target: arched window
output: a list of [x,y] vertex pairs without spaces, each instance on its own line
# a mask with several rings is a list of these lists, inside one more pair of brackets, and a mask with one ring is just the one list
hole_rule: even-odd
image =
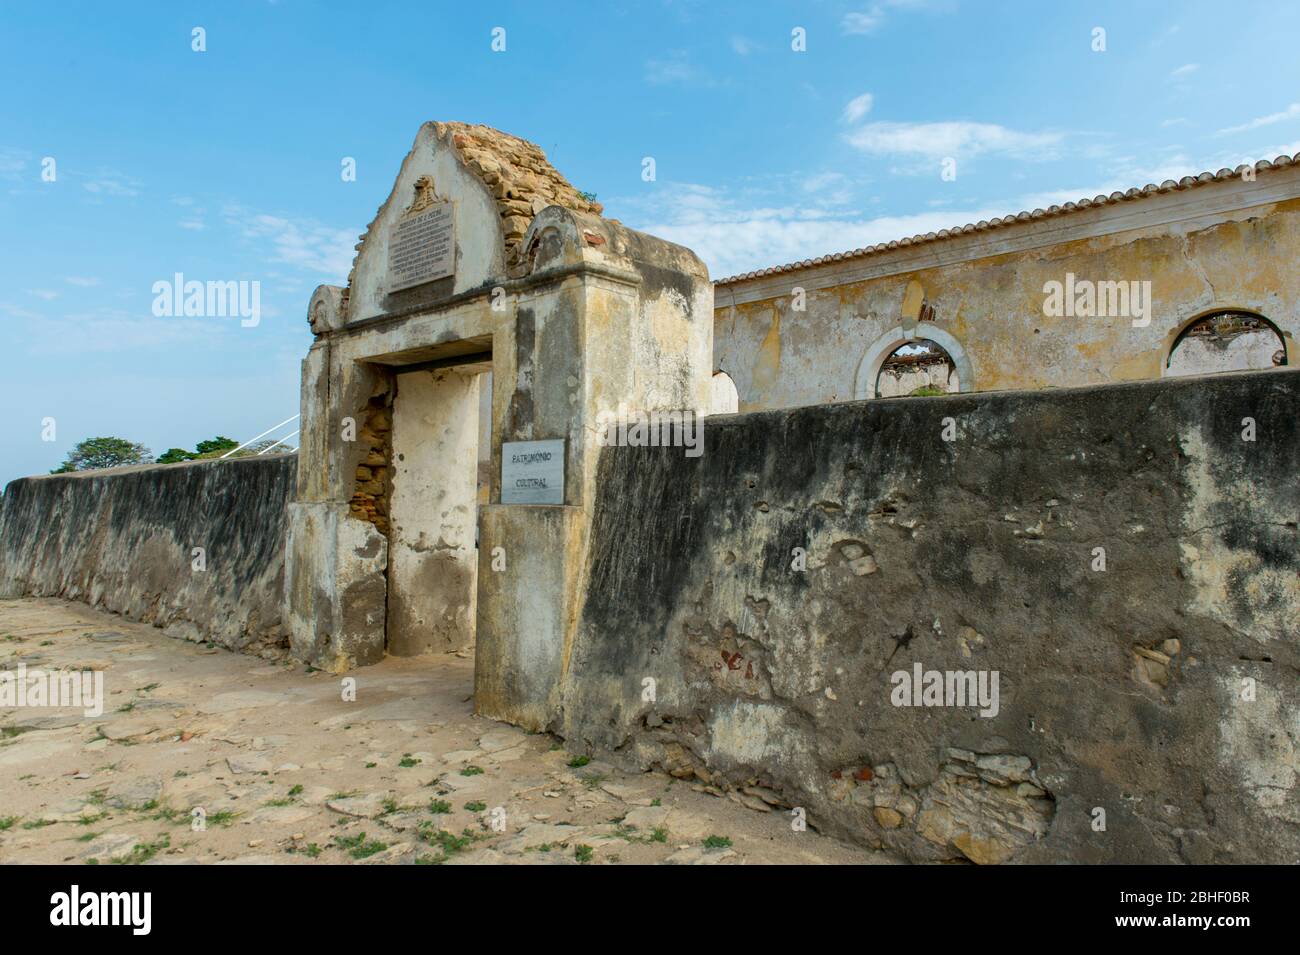
[[974,391],[975,377],[971,363],[960,341],[935,323],[921,322],[907,329],[899,326],[880,336],[866,351],[859,364],[854,383],[854,397],[858,399],[901,396],[914,394],[927,395]]
[[955,362],[943,347],[930,339],[917,339],[898,346],[881,363],[875,386],[875,392],[878,397],[919,396],[955,393],[960,390],[960,381]]
[[1271,322],[1257,314],[1241,311],[1222,311],[1209,314],[1189,324],[1179,335],[1172,346],[1166,362],[1165,375],[1173,377],[1243,370],[1268,369],[1286,364],[1286,348],[1281,334]]
[[730,414],[738,412],[738,392],[733,380],[726,372],[718,371],[712,376],[711,385],[711,397],[709,411],[710,415]]

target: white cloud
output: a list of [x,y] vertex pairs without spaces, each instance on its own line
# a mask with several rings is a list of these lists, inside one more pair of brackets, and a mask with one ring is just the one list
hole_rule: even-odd
[[1168,180],[1177,181],[1184,177],[1197,175],[1207,170],[1214,171],[1224,167],[1235,168],[1242,160],[1221,156],[1196,161],[1182,152],[1172,152],[1154,164],[1144,164],[1126,157],[1111,166],[1104,178],[1080,187],[1055,189],[1023,196],[1023,209],[1030,210],[1077,201],[1084,198],[1090,199],[1152,184],[1159,185]]
[[1216,134],[1217,136],[1237,134],[1292,119],[1300,118],[1300,102],[1290,104],[1285,110],[1254,119],[1244,124],[1219,130]]
[[1105,179],[1084,188],[1059,189],[1022,197],[1023,209],[1045,208],[1050,205],[1121,192],[1151,184],[1159,185],[1168,180],[1177,181],[1188,176],[1195,176],[1207,171],[1214,172],[1224,168],[1233,169],[1244,163],[1252,163],[1260,159],[1272,159],[1283,154],[1292,155],[1300,151],[1300,140],[1292,143],[1278,145],[1249,154],[1241,154],[1226,152],[1194,158],[1182,152],[1173,152],[1153,164],[1145,164],[1127,158],[1113,166]]
[[177,227],[191,231],[202,231],[206,229],[207,225],[206,219],[207,209],[197,205],[193,198],[186,196],[172,198],[173,203],[183,208],[185,217],[177,222]]
[[151,315],[139,317],[119,311],[114,314],[73,314],[45,323],[43,331],[32,343],[31,352],[37,354],[61,354],[69,351],[102,352],[155,350],[182,347],[191,348],[215,341],[223,330],[239,331],[239,321],[214,319],[156,318]]
[[883,24],[890,9],[905,10],[916,10],[935,6],[933,0],[880,0],[862,11],[849,12],[841,19],[841,31],[846,34],[861,35],[873,33]]
[[679,84],[684,85],[706,81],[708,77],[692,65],[683,52],[677,52],[664,59],[650,59],[645,65],[645,80],[652,85],[670,85]]
[[141,183],[123,174],[112,170],[101,170],[82,184],[83,188],[97,197],[104,196],[128,198],[138,196]]
[[881,7],[876,6],[865,12],[851,12],[845,15],[841,22],[841,28],[843,33],[860,35],[874,32],[884,20],[884,13]]
[[914,214],[882,216],[842,215],[814,205],[798,206],[745,205],[722,191],[697,184],[662,183],[659,192],[650,200],[611,200],[611,205],[621,206],[621,217],[634,227],[693,249],[706,264],[714,278],[801,260],[1014,213],[1033,206],[1020,199],[958,209],[933,210]]
[[808,177],[802,181],[802,188],[808,192],[818,192],[831,186],[838,185],[845,182],[846,178],[842,173],[834,172],[822,172]]
[[32,322],[41,320],[44,316],[38,312],[8,303],[0,303],[0,313],[4,314],[14,319]]
[[1176,181],[1187,176],[1195,176],[1207,171],[1216,172],[1221,169],[1235,169],[1244,162],[1250,164],[1263,159],[1271,160],[1280,155],[1293,155],[1300,150],[1300,140],[1289,143],[1273,144],[1267,147],[1244,151],[1228,150],[1193,157],[1181,152],[1173,152],[1153,164],[1130,162],[1116,168],[1110,180],[1113,184],[1107,191],[1122,190],[1151,183],[1159,185],[1166,180]]
[[851,100],[846,105],[843,112],[843,121],[850,123],[855,123],[868,113],[872,108],[874,100],[873,95],[868,92],[860,95]]
[[[939,209],[934,201],[923,212],[877,216],[864,213],[875,199],[849,190],[858,180],[830,170],[764,189],[774,194],[789,194],[792,183],[805,202],[765,202],[769,196],[694,184],[665,183],[649,198],[611,199],[609,205],[633,227],[691,248],[704,260],[714,278],[789,263],[1012,214],[1096,197],[1225,167],[1233,168],[1253,157],[1226,153],[1195,158],[1175,150],[1153,162],[1141,162],[1131,157],[1116,157],[1095,181],[1077,187],[1022,194],[1004,199],[964,201]],[[1255,152],[1253,159],[1300,152],[1300,141]],[[1004,139],[995,137],[990,141],[999,145]],[[850,202],[854,211],[844,212]]]
[[1260,152],[1259,158],[1267,158],[1271,160],[1282,155],[1287,155],[1294,158],[1300,151],[1300,139],[1287,143],[1273,146]]
[[760,49],[759,45],[749,38],[742,36],[733,36],[730,40],[731,47],[735,53],[742,56],[746,56]]
[[877,122],[868,124],[847,135],[850,145],[872,155],[918,156],[933,159],[948,157],[971,157],[983,154],[994,153],[1024,158],[1053,158],[1065,135],[1057,132],[1021,132],[996,124],[960,121],[941,122]]
[[1201,64],[1195,63],[1187,63],[1171,71],[1169,77],[1176,80],[1185,78],[1199,70]]
[[314,220],[294,219],[251,212],[239,206],[228,206],[222,211],[227,223],[239,230],[245,238],[255,243],[270,245],[269,260],[291,265],[343,285],[355,254],[355,247],[360,230],[328,227]]
[[81,287],[91,287],[99,285],[100,281],[98,278],[90,277],[72,276],[64,277],[64,282],[71,285]]
[[43,289],[28,289],[27,294],[47,301],[52,300],[58,297],[59,293],[51,290]]
[[0,303],[0,312],[25,323],[21,338],[31,355],[62,355],[91,352],[139,351],[212,344],[221,334],[242,331],[237,320],[213,319],[157,318],[146,310],[143,314],[116,308],[98,308],[82,312],[51,316]]
[[20,181],[30,155],[24,151],[6,147],[0,147],[0,180],[11,181]]
[[761,213],[751,218],[744,213],[711,221],[680,224],[647,224],[647,231],[691,248],[704,260],[715,278],[879,243],[1007,213],[1010,209],[997,207],[964,212],[938,211],[907,215],[852,219],[773,218]]

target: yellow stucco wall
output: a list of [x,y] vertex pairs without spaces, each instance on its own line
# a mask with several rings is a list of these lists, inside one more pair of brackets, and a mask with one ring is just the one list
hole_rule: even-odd
[[[962,381],[962,390],[1038,389],[1160,377],[1174,338],[1192,320],[1212,310],[1234,308],[1257,312],[1271,321],[1285,336],[1289,365],[1298,361],[1294,337],[1300,330],[1300,197],[1286,200],[1020,251],[809,290],[804,312],[793,308],[793,290],[809,277],[808,270],[797,270],[778,277],[788,288],[775,289],[773,278],[764,279],[762,300],[743,302],[745,282],[719,287],[715,299],[715,367],[732,375],[743,411],[854,399],[860,364],[902,320],[909,281],[919,281],[934,312],[933,327],[953,337],[969,362],[971,381]],[[1091,281],[1150,281],[1151,324],[1135,328],[1130,317],[1048,317],[1044,311],[1044,283],[1065,281],[1067,272]],[[849,273],[856,262],[847,259],[832,268]]]

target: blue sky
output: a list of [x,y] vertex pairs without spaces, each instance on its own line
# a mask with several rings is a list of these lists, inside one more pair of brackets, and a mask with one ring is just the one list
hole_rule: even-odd
[[[304,311],[316,284],[344,284],[356,240],[386,195],[421,122],[440,118],[486,123],[537,142],[578,189],[596,192],[608,216],[695,248],[716,277],[1300,149],[1300,3],[982,3],[969,0],[830,2],[388,3],[231,2],[89,3],[8,1],[0,5],[0,368],[0,482],[54,468],[80,438],[109,433],[142,442],[156,453],[220,433],[246,439],[298,411],[298,363],[310,342]],[[190,279],[261,282],[262,321],[250,329],[235,319],[154,317],[152,285],[178,272]],[[356,182],[339,176],[344,156],[356,158]],[[491,31],[506,28],[506,51],[492,52]],[[206,52],[191,50],[192,28],[206,30]],[[793,28],[806,30],[806,52],[791,50]],[[645,156],[655,157],[656,181],[640,178]],[[55,159],[56,180],[41,181],[44,157]],[[1092,50],[1095,27],[1105,28],[1105,52]],[[56,420],[55,441],[41,440],[45,418]],[[957,177],[940,176],[950,157]]]

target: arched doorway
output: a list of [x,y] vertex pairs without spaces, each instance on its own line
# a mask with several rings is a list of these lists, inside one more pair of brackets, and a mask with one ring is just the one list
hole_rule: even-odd
[[731,414],[738,412],[738,392],[733,380],[728,374],[722,371],[718,371],[712,376],[708,414],[712,415]]
[[910,335],[900,327],[883,336],[868,349],[859,365],[855,385],[855,398],[866,398],[946,394],[973,390],[973,376],[969,360],[956,338],[934,325],[922,321]]
[[942,347],[929,339],[919,339],[900,346],[885,358],[878,373],[875,388],[878,397],[929,396],[959,392],[960,379],[952,359]]
[[1204,315],[1189,323],[1176,337],[1165,362],[1163,372],[1166,377],[1175,377],[1243,370],[1261,370],[1286,365],[1286,346],[1280,331],[1262,315],[1241,310],[1221,310]]

